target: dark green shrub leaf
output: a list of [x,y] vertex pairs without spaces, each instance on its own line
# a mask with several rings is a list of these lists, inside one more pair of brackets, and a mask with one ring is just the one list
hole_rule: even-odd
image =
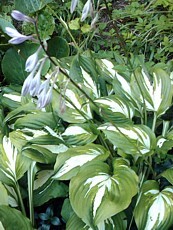
[[63,37],[57,37],[59,36],[55,37],[54,37],[48,41],[48,51],[49,55],[58,59],[65,57],[69,55],[69,46],[67,42]]
[[41,9],[47,4],[53,1],[51,0],[15,0],[15,9],[21,11],[23,13],[28,14],[36,12]]
[[45,203],[51,199],[61,197],[66,197],[68,192],[68,186],[61,182],[57,181],[56,181],[49,179],[42,186],[35,190],[34,191],[34,206],[40,206]]

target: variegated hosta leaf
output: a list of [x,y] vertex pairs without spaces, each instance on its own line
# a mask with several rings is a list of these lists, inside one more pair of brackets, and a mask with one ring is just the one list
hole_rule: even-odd
[[[135,72],[136,77],[136,78],[134,78],[132,78],[132,85],[131,83],[133,93],[136,100],[141,101],[141,104],[145,104],[143,102],[143,98],[144,96],[147,111],[152,111],[157,113],[157,117],[164,113],[171,103],[173,93],[172,92],[171,80],[170,78],[164,70],[160,69],[156,69],[153,73],[153,78],[151,83],[151,81],[144,71],[145,70],[139,70]],[[137,77],[138,83],[137,85],[136,80],[136,79]],[[140,90],[138,86],[138,85],[139,84],[140,86]],[[143,94],[143,97],[142,97],[142,93]]]
[[0,172],[0,179],[5,183],[12,185],[20,178],[22,177],[25,172],[26,172],[30,165],[30,160],[25,158],[12,143],[10,138],[8,138],[5,136],[4,136],[1,147],[0,148]]
[[167,187],[161,191],[160,192],[159,185],[156,181],[146,181],[143,185],[141,193],[138,201],[136,206],[134,215],[135,219],[138,229],[143,230],[159,230],[163,229],[165,230],[169,229],[170,226],[173,225],[173,189],[172,187]]
[[98,135],[98,131],[94,125],[84,124],[75,124],[77,125],[72,125],[68,126],[64,133],[63,132],[62,136],[65,142],[69,145],[84,145],[88,144],[92,142],[96,139]]
[[112,81],[114,79],[116,72],[114,69],[114,66],[112,62],[106,59],[97,59],[96,61],[101,70],[102,74],[104,74],[105,79],[108,81]]
[[36,161],[36,162],[49,164],[50,163],[54,163],[56,158],[56,155],[53,153],[48,149],[41,146],[35,145],[31,145],[24,147],[22,150],[22,154],[32,160],[32,161]]
[[133,196],[137,193],[138,189],[138,178],[134,171],[125,164],[114,164],[114,174],[112,175],[111,171],[108,165],[100,161],[93,161],[81,167],[81,168],[78,174],[71,179],[69,188],[70,198],[71,204],[73,209],[80,218],[89,226],[95,229],[96,226],[100,224],[105,220],[119,213],[128,207],[130,203]]
[[48,126],[53,129],[57,124],[57,122],[54,117],[53,113],[49,112],[45,112],[39,111],[36,113],[32,114],[28,114],[25,116],[21,118],[17,119],[14,125],[15,129],[29,128],[32,129],[38,130],[42,129],[46,126]]
[[101,114],[102,114],[105,119],[108,118],[117,123],[118,122],[127,122],[131,121],[128,119],[132,119],[134,115],[135,110],[134,107],[130,101],[126,100],[121,98],[121,99],[114,95],[110,95],[112,96],[103,97],[95,100],[95,103],[99,106]]
[[24,105],[20,106],[17,108],[13,110],[9,113],[7,115],[4,120],[4,122],[8,122],[12,120],[13,119],[14,119],[25,116],[27,112],[28,113],[31,112],[36,109],[36,105],[35,104],[30,102],[31,103],[28,103]]
[[114,145],[122,150],[126,153],[129,154],[133,154],[134,157],[138,157],[147,154],[151,154],[153,153],[155,148],[156,148],[156,139],[155,135],[151,130],[151,129],[144,125],[120,125],[116,126],[116,127],[108,123],[106,123],[99,127],[99,129],[103,131],[105,134],[108,140]]
[[80,169],[80,167],[89,162],[93,160],[98,160],[103,161],[107,159],[109,155],[109,153],[103,146],[95,144],[88,144],[88,145],[71,148],[69,148],[66,152],[58,154],[54,168],[55,172],[56,172],[52,179],[70,180],[68,179],[70,179],[77,174]]
[[125,212],[121,212],[114,216],[103,221],[94,228],[91,228],[84,223],[75,213],[71,216],[67,223],[66,228],[68,230],[76,229],[85,230],[120,230],[126,230],[127,228],[127,222],[126,217],[124,213]]
[[52,106],[54,110],[58,115],[60,117],[65,121],[69,122],[70,123],[83,123],[87,121],[88,119],[92,119],[91,109],[90,108],[89,104],[85,98],[85,96],[82,97],[81,95],[76,93],[75,90],[68,89],[64,89],[64,92],[62,92],[65,98],[57,93],[58,92],[53,92]]
[[116,97],[117,96],[121,98],[125,98],[124,99],[129,101],[133,104],[137,111],[141,112],[142,110],[141,111],[141,106],[139,102],[138,101],[134,99],[132,92],[130,81],[129,81],[124,77],[117,73],[116,73],[114,78],[113,81],[113,86]]

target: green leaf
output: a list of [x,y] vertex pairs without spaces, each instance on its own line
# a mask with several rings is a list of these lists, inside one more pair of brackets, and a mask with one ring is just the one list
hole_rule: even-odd
[[24,117],[17,120],[14,125],[15,129],[19,129],[26,128],[35,129],[37,130],[42,129],[46,126],[50,126],[48,127],[52,128],[56,127],[56,122],[52,113],[50,112],[46,112],[38,111],[37,113],[33,114],[28,114]]
[[82,33],[85,33],[83,34],[88,33],[91,31],[91,26],[88,24],[84,24],[81,28]]
[[70,21],[68,24],[70,29],[72,30],[76,30],[80,29],[80,18],[75,18],[75,19]]
[[[146,107],[148,111],[152,111],[157,113],[157,116],[159,116],[165,112],[171,104],[172,98],[172,94],[171,80],[169,75],[163,70],[158,68],[154,70],[153,75],[152,83],[151,84],[151,79],[145,74],[144,70],[137,70],[135,74],[136,74],[136,78],[132,78],[132,88],[135,98],[142,104],[143,104],[143,100],[142,95],[143,93],[143,95],[145,101]],[[141,91],[140,91],[138,85],[139,84],[140,86]],[[136,79],[137,77],[138,82],[137,84]]]
[[160,175],[163,176],[165,178],[173,185],[173,168],[170,168],[166,170]]
[[41,39],[47,39],[52,35],[55,28],[55,23],[54,18],[47,9],[40,11],[38,17],[37,21],[38,31]]
[[69,55],[69,46],[67,42],[63,37],[58,36],[51,38],[48,42],[48,51],[49,55],[58,59],[65,57]]
[[110,96],[99,98],[94,101],[98,106],[100,108],[100,112],[105,119],[106,120],[108,119],[114,122],[119,123],[119,122],[122,123],[128,122],[133,118],[135,110],[134,107],[131,102],[122,98],[118,98],[117,96],[113,95]]
[[5,28],[7,27],[14,28],[13,24],[12,24],[8,21],[2,18],[0,18],[0,30],[4,32],[5,33],[6,33]]
[[81,167],[81,168],[78,174],[71,179],[69,188],[70,194],[70,198],[71,204],[73,209],[80,218],[88,225],[93,228],[101,223],[105,220],[119,213],[128,207],[131,202],[132,197],[137,193],[138,189],[138,178],[134,171],[126,165],[122,164],[116,165],[114,169],[114,173],[111,177],[111,172],[108,165],[100,161],[93,161]]
[[98,135],[98,131],[94,125],[84,124],[78,124],[76,125],[72,125],[68,126],[64,133],[62,133],[62,136],[65,142],[69,145],[85,145],[95,141]]
[[51,199],[61,197],[66,197],[68,192],[68,186],[66,185],[62,182],[56,181],[49,179],[49,180],[36,190],[34,190],[34,206],[40,206],[44,204]]
[[[125,214],[122,212],[110,218],[105,220],[98,224],[96,228],[91,228],[93,229],[97,229],[97,230],[101,229],[110,230],[126,230],[127,228],[127,223]],[[70,218],[67,223],[66,228],[67,230],[76,229],[84,230],[88,230],[92,229],[88,226],[74,213]]]
[[4,122],[7,122],[17,118],[22,117],[27,113],[31,112],[36,109],[36,106],[32,103],[28,103],[23,105],[22,105],[8,113],[4,120]]
[[13,144],[11,139],[10,137],[8,138],[5,136],[4,136],[2,144],[0,147],[0,151],[1,155],[0,160],[0,170],[1,174],[0,177],[2,181],[8,184],[15,183],[16,183],[16,181],[22,177],[29,167],[30,165],[30,161],[23,156],[22,155]]
[[71,64],[70,66],[70,70],[69,75],[71,79],[78,83],[84,82],[83,81],[82,71],[81,68],[79,64],[78,55],[76,55],[73,59]]
[[36,162],[49,164],[50,163],[54,163],[56,158],[56,155],[49,150],[43,147],[35,145],[29,145],[31,146],[27,146],[22,149],[22,154],[27,157],[31,159],[32,161],[36,161]]
[[5,77],[7,83],[13,84],[17,84],[22,85],[24,81],[28,74],[25,70],[25,63],[28,57],[29,56],[35,52],[38,47],[38,45],[34,44],[29,44],[26,43],[19,45],[14,48],[12,48],[8,49],[4,56],[2,60],[1,67],[2,65],[2,71]]
[[7,191],[5,187],[2,183],[1,181],[0,184],[0,195],[1,193],[0,200],[0,206],[3,205],[8,205],[8,199],[9,199]]
[[89,230],[89,226],[85,226],[87,225],[74,213],[70,218],[67,223],[66,228],[66,230],[78,229],[79,230],[79,229],[82,230]]
[[74,212],[71,206],[70,201],[68,198],[66,198],[63,203],[63,205],[61,211],[61,215],[64,221],[67,222],[70,218]]
[[172,216],[173,208],[173,188],[171,187],[167,187],[161,191],[160,192],[159,184],[155,181],[146,181],[143,185],[139,200],[135,209],[134,215],[135,219],[138,229],[142,230],[147,229],[154,229],[158,230],[163,229],[169,229],[170,225],[171,227],[173,223],[173,214]]
[[77,174],[81,166],[82,166],[88,162],[95,160],[98,160],[103,161],[107,159],[109,155],[109,153],[103,146],[95,144],[88,144],[88,145],[70,148],[65,152],[58,154],[54,168],[55,172],[56,172],[54,176],[53,175],[53,179],[69,180],[70,179]]
[[86,103],[86,100],[79,95],[76,90],[68,89],[66,89],[65,92],[65,98],[62,98],[62,96],[56,92],[54,90],[53,94],[52,105],[53,109],[58,115],[60,117],[65,121],[69,123],[83,123],[87,121],[87,119],[92,119],[91,109],[90,108],[89,103]]
[[105,134],[108,140],[114,145],[122,150],[127,154],[130,154],[135,157],[135,158],[140,156],[153,154],[156,147],[156,139],[155,135],[151,130],[151,129],[144,125],[118,125],[114,126],[108,123],[107,123],[100,126],[99,129],[103,131]]
[[23,13],[28,14],[36,12],[43,8],[45,5],[53,1],[51,0],[15,0],[15,9],[21,11]]
[[7,206],[1,205],[0,208],[0,220],[5,230],[22,229],[29,230],[33,230],[33,228],[30,221],[24,216],[23,216],[21,212],[13,208],[11,208]]

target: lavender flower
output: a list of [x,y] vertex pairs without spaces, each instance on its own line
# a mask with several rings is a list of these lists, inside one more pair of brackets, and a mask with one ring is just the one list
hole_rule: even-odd
[[72,0],[71,3],[70,12],[73,13],[77,5],[78,1],[79,0]]
[[91,0],[87,0],[87,1],[84,6],[82,13],[81,21],[84,21],[86,19],[91,8],[92,7]]
[[11,37],[13,38],[8,41],[8,42],[12,44],[18,44],[22,43],[27,40],[32,40],[33,36],[31,35],[29,36],[23,35],[20,33],[15,29],[10,27],[6,27],[5,30],[7,34]]
[[52,85],[50,88],[49,83],[49,79],[46,80],[46,81],[41,84],[43,85],[41,85],[39,90],[38,97],[37,107],[39,108],[43,108],[48,104],[49,104],[52,98],[52,87],[53,89]]
[[22,96],[24,96],[30,93],[31,83],[32,82],[35,75],[35,73],[37,69],[40,64],[40,62],[39,62],[28,76],[25,80],[22,88],[22,93],[21,91]]
[[35,23],[34,19],[33,19],[28,16],[24,14],[19,11],[15,10],[13,10],[11,14],[11,16],[15,19],[19,21],[23,21],[28,22]]
[[29,56],[26,61],[25,66],[25,71],[28,72],[32,72],[32,71],[36,65],[38,61],[38,55],[41,49],[41,46],[40,46],[35,53]]
[[37,96],[38,94],[39,89],[41,84],[41,69],[40,67],[38,71],[32,80],[30,84],[30,89],[29,87],[30,91],[30,95],[33,96]]

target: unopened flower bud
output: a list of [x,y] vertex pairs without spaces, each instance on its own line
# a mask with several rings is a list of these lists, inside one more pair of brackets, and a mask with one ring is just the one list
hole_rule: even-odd
[[35,22],[34,19],[33,19],[19,11],[15,10],[13,10],[11,14],[11,16],[15,19],[19,21],[22,21],[34,23]]
[[73,13],[78,3],[78,0],[72,0],[71,3],[70,12]]
[[35,53],[29,56],[26,61],[25,66],[25,71],[27,72],[31,72],[34,68],[36,65],[38,61],[38,55],[41,49],[41,46],[40,46]]
[[87,0],[87,1],[84,6],[83,9],[82,14],[81,21],[84,21],[87,17],[92,6],[91,1],[92,0]]

